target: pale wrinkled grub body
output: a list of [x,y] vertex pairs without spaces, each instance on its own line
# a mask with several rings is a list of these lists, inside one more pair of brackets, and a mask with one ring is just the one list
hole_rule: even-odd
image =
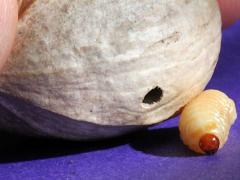
[[[216,0],[205,1],[199,0],[149,0],[136,1],[132,0],[123,1],[81,0],[35,0],[31,6],[24,13],[18,24],[18,33],[13,53],[0,76],[0,92],[26,100],[35,106],[77,121],[110,126],[148,125],[160,122],[170,117],[191,99],[202,91],[211,77],[218,59],[221,37],[221,20]],[[153,103],[144,98],[152,89],[159,89],[160,94],[156,96]],[[38,129],[41,123],[28,119],[26,123]],[[104,132],[99,137],[112,134]],[[38,115],[38,111],[30,113]],[[81,125],[77,128],[81,131]]]
[[223,93],[219,91],[215,90],[207,90],[201,94],[195,99],[188,104],[184,109],[182,113],[179,126],[181,137],[184,143],[191,149],[196,152],[200,153],[204,153],[202,149],[200,148],[199,144],[200,140],[204,135],[209,134],[216,136],[219,140],[220,144],[219,149],[223,147],[226,142],[227,141],[230,129],[237,117],[235,104],[230,98]]

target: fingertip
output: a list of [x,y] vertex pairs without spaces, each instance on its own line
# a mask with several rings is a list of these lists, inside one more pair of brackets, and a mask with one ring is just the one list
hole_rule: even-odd
[[218,0],[218,1],[220,8],[222,16],[223,27],[227,27],[232,24],[239,19],[240,19],[240,1],[238,0]]
[[18,19],[18,8],[17,1],[15,0],[11,1],[7,0],[1,0],[0,3],[0,69],[1,69],[9,55],[13,45],[16,32],[16,28]]

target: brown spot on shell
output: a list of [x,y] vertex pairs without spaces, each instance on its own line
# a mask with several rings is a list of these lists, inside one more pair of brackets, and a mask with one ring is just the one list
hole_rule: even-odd
[[23,16],[24,12],[37,0],[18,0],[19,10],[19,19]]

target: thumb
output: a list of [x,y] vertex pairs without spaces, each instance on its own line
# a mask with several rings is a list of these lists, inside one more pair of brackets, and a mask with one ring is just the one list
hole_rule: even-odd
[[1,69],[10,53],[11,49],[13,45],[14,39],[16,33],[16,29],[18,17],[18,8],[17,1],[15,0],[0,0],[0,69]]
[[224,27],[226,27],[234,23],[236,20],[240,19],[240,0],[218,0],[220,7],[222,16],[223,26]]

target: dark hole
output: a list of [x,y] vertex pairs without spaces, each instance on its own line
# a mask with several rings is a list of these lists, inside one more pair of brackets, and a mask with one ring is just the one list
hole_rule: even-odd
[[152,104],[160,101],[162,97],[163,93],[162,89],[161,88],[157,86],[158,87],[156,87],[150,91],[146,94],[143,100],[143,103],[148,104]]

